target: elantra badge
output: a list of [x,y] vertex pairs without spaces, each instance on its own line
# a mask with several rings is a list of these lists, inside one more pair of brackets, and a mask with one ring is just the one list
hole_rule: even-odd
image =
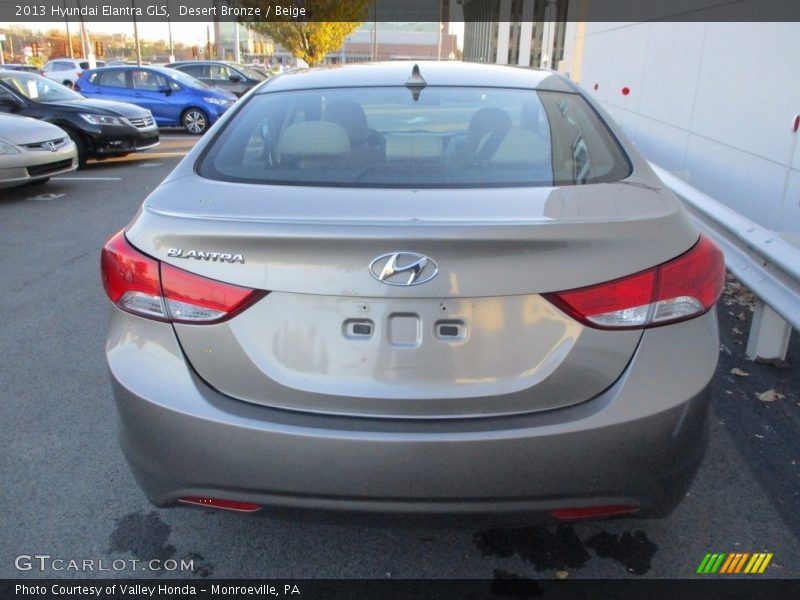
[[169,248],[167,254],[170,258],[176,258],[202,260],[214,262],[245,263],[245,261],[242,254],[235,254],[215,252],[210,252],[191,250],[186,251],[179,248]]

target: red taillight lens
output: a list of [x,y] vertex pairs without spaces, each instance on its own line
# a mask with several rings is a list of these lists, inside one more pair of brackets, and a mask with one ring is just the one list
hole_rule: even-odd
[[557,509],[550,512],[551,516],[558,520],[575,520],[592,519],[632,514],[638,511],[638,507],[627,505],[610,505],[608,506],[596,506],[573,508]]
[[73,90],[80,93],[81,89],[77,81],[73,84]]
[[121,231],[107,242],[101,253],[101,275],[106,292],[111,301],[121,308],[132,313],[160,320],[166,320],[166,313],[161,293],[159,274],[159,262],[139,252],[129,245]]
[[107,295],[119,307],[129,312],[154,319],[175,322],[205,324],[220,322],[233,316],[264,296],[267,292],[245,288],[202,277],[163,263],[141,253],[128,243],[123,232],[119,232],[104,246],[101,257],[101,272]]
[[697,244],[686,253],[657,267],[606,283],[563,292],[544,294],[547,299],[578,321],[595,328],[608,329],[643,328],[673,323],[695,317],[710,310],[719,298],[724,284],[725,272],[724,258],[718,247],[708,238],[701,236]]
[[236,511],[243,512],[256,512],[262,509],[262,505],[254,503],[236,501],[212,498],[196,497],[185,497],[177,500],[182,503]]
[[195,323],[200,322],[216,322],[239,312],[266,294],[262,292],[201,277],[162,262],[161,269],[162,288],[170,318],[173,322]]

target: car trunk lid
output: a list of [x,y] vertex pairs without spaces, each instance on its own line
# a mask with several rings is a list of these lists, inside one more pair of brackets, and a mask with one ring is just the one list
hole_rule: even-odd
[[[127,236],[142,251],[179,268],[236,285],[271,291],[266,297],[228,321],[211,325],[175,324],[175,329],[190,363],[209,384],[234,398],[291,409],[362,416],[433,418],[488,416],[546,410],[584,401],[602,392],[620,376],[640,340],[640,331],[603,331],[580,325],[544,299],[541,294],[609,281],[663,262],[691,248],[698,236],[670,192],[631,182],[555,188],[510,188],[490,190],[381,190],[264,186],[215,182],[192,176],[165,183],[149,198]],[[421,286],[385,285],[368,268],[376,258],[406,251],[435,260],[439,273]]]

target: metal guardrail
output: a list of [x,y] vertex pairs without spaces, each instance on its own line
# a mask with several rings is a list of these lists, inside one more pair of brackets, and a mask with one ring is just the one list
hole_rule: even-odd
[[694,188],[676,176],[650,162],[655,172],[670,189],[683,200],[685,206],[700,228],[720,246],[724,253],[727,267],[760,300],[756,305],[746,352],[749,359],[785,359],[792,327],[800,331],[800,249],[781,238],[780,234],[765,229],[709,196]]

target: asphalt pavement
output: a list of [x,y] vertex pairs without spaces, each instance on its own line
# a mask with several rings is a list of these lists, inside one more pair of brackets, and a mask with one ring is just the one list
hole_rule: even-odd
[[[159,509],[149,505],[131,477],[117,444],[116,417],[103,352],[109,307],[99,276],[99,251],[106,239],[129,222],[145,197],[168,174],[195,139],[178,133],[167,133],[158,149],[121,160],[92,163],[85,169],[38,186],[0,192],[0,424],[0,578],[36,577],[481,578],[508,576],[535,577],[692,577],[707,552],[771,552],[775,556],[762,577],[800,577],[800,345],[795,332],[787,365],[754,364],[743,357],[753,298],[731,280],[719,305],[722,345],[713,399],[710,449],[687,498],[669,518],[661,520],[629,519],[571,525],[495,530],[472,526],[435,526],[401,520],[388,524],[353,515],[278,513],[267,508],[255,516],[186,507]],[[50,559],[26,558],[46,554]]]

